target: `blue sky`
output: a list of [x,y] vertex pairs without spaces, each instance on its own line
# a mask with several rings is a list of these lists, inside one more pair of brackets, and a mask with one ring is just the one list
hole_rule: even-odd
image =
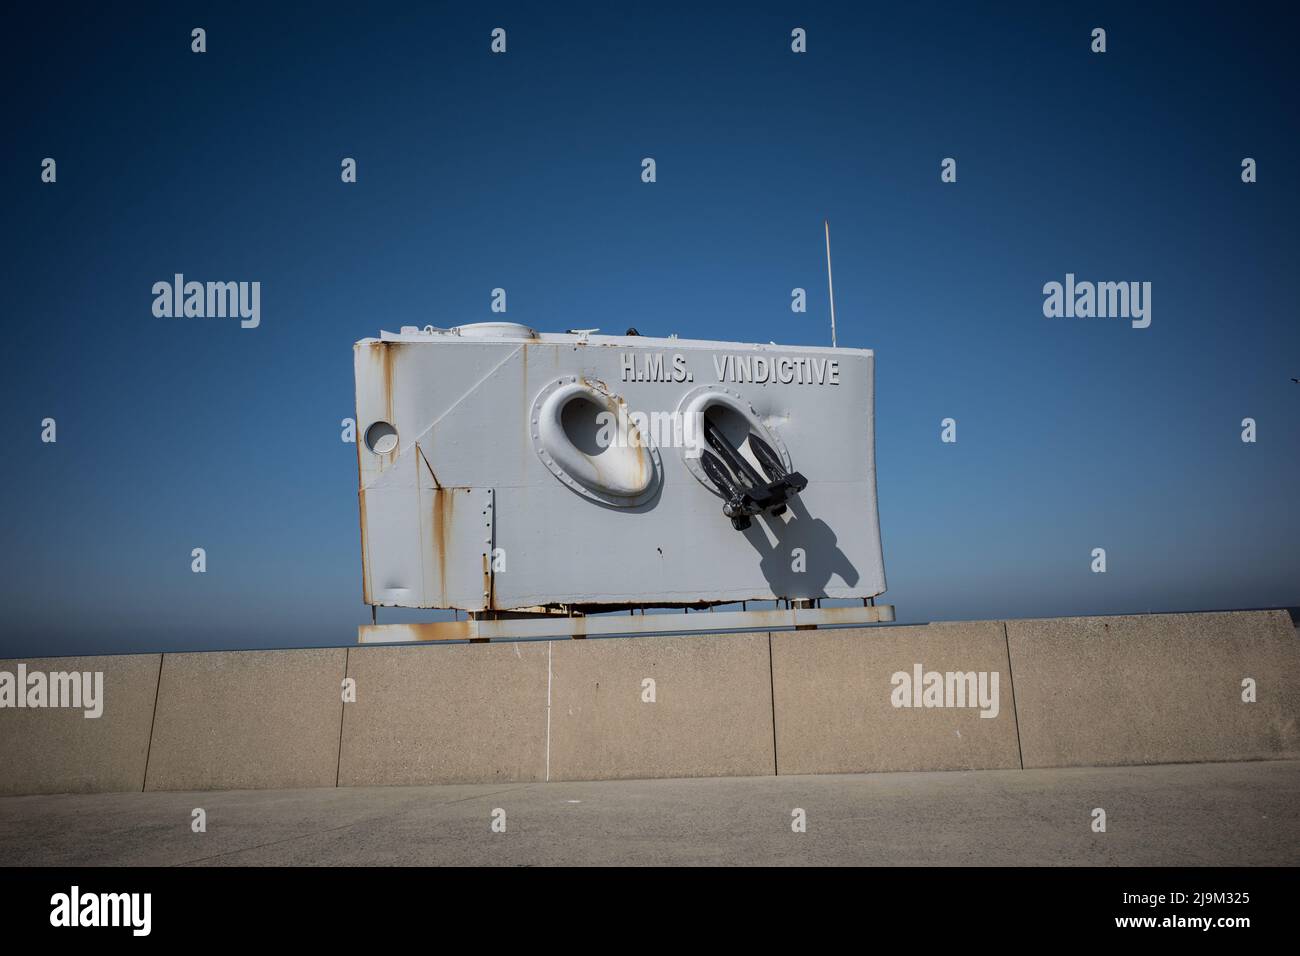
[[[131,15],[78,5],[16,11],[4,36],[5,451],[0,655],[353,643],[362,606],[354,447],[339,441],[339,420],[353,413],[352,341],[406,324],[450,325],[489,319],[490,290],[507,288],[510,318],[549,331],[581,326],[698,338],[828,345],[822,218],[832,223],[839,344],[877,350],[877,476],[889,597],[902,621],[1299,605],[1300,329],[1295,310],[1297,103],[1294,14],[1235,4],[919,5],[685,4],[318,7],[139,5]],[[153,317],[151,286],[179,271],[192,278],[262,282],[262,325]],[[1070,273],[1095,281],[1151,281],[1153,323],[1043,317],[1043,284]],[[808,314],[790,313],[791,288],[808,289]],[[508,53],[489,54],[489,32],[507,29]],[[340,183],[342,157],[358,159],[358,183]],[[1108,573],[1089,572],[1092,548],[1107,548]],[[958,420],[958,443],[939,442],[942,418]],[[207,29],[208,53],[190,53],[192,27]],[[206,547],[209,572],[191,574],[189,553]],[[58,420],[58,443],[40,443],[42,418]],[[791,28],[807,29],[808,53],[790,52]],[[58,183],[40,183],[40,161],[57,159]],[[942,158],[957,159],[958,182],[940,183]],[[1240,162],[1258,160],[1259,182],[1241,183]],[[1107,53],[1089,51],[1095,26],[1107,28]],[[1258,421],[1258,442],[1240,441],[1242,418]],[[645,156],[657,160],[657,183],[640,182]]]

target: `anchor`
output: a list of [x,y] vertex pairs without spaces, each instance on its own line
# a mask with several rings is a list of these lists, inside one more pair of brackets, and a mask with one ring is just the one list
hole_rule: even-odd
[[723,514],[729,518],[734,529],[742,531],[751,527],[753,516],[762,513],[779,516],[786,512],[786,502],[807,487],[807,479],[799,472],[787,472],[778,455],[761,437],[752,432],[747,436],[751,450],[766,474],[766,478],[757,471],[727,439],[712,421],[705,417],[704,434],[706,442],[714,451],[702,450],[700,454],[701,467],[723,496]]

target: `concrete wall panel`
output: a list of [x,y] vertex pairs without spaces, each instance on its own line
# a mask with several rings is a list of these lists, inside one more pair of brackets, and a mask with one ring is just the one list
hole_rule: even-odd
[[15,708],[8,699],[0,710],[0,794],[27,794],[75,792],[139,791],[143,786],[161,654],[76,657],[0,661],[0,678],[17,692],[20,664],[28,674],[91,673],[92,691],[95,672],[102,673],[102,715],[87,719],[84,708]]
[[150,790],[262,789],[334,786],[336,781],[346,648],[170,654],[164,656],[146,786]]
[[[970,622],[882,628],[866,628],[772,633],[772,659],[779,774],[847,773],[885,771],[1016,768],[1020,767],[1012,684],[1001,622]],[[985,673],[986,711],[997,716],[981,717],[981,708],[957,697],[958,682],[954,677],[952,696],[948,697],[946,676],[939,698],[931,695],[930,702],[941,701],[945,706],[917,706],[911,689],[917,665],[921,665],[921,689],[924,693],[927,673],[975,674],[977,692],[980,672]],[[895,673],[907,674],[907,684],[892,681]],[[896,695],[910,706],[893,706]],[[997,695],[993,695],[993,674],[997,675]]]
[[[774,771],[769,647],[766,632],[752,634],[569,641],[553,643],[550,779],[605,779],[667,777],[772,775]],[[645,679],[654,680],[655,703],[643,702]]]
[[348,704],[344,717],[339,780],[341,786],[537,781],[545,779],[547,718],[547,642],[395,647],[376,646],[352,649],[349,660],[349,675],[357,680],[357,702]]
[[[1011,660],[1014,671],[1025,767],[1085,766],[1234,760],[1300,758],[1300,643],[1285,611],[1260,611],[1007,621]],[[1257,703],[1242,702],[1243,679],[1257,682]]]

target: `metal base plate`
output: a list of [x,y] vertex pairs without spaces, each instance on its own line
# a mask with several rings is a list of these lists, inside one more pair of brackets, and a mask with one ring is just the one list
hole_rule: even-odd
[[479,641],[548,638],[581,638],[597,636],[667,634],[724,631],[765,631],[893,622],[894,606],[885,604],[876,605],[821,608],[780,608],[768,610],[725,612],[666,613],[645,615],[606,615],[569,617],[556,615],[497,620],[463,620],[431,623],[362,625],[358,629],[358,644],[406,643],[428,641]]

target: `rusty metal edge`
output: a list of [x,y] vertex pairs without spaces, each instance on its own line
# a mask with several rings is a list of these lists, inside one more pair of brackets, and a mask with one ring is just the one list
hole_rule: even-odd
[[365,624],[358,627],[358,644],[373,644],[481,640],[508,640],[546,638],[579,638],[593,636],[637,635],[748,630],[757,631],[788,630],[811,627],[893,622],[894,606],[885,604],[824,608],[801,608],[677,615],[550,617],[491,620],[463,620],[431,623]]

